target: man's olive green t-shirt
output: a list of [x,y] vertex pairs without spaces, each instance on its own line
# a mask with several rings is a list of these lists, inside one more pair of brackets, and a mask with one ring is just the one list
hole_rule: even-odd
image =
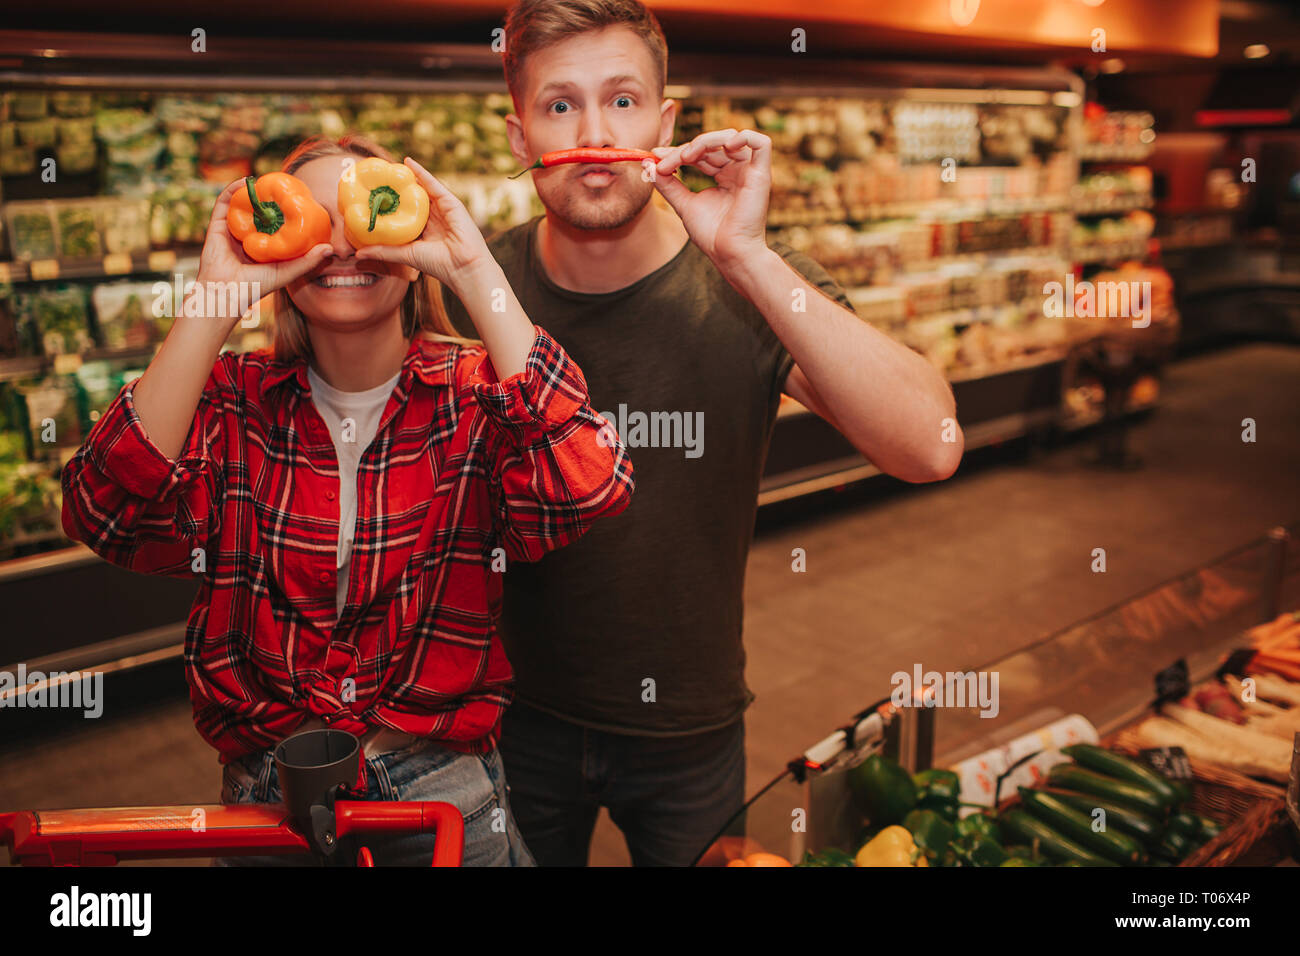
[[[530,319],[553,336],[582,368],[593,406],[620,431],[634,467],[635,491],[624,513],[597,520],[581,539],[532,563],[512,562],[505,572],[501,635],[515,674],[518,699],[586,727],[642,735],[677,735],[725,727],[740,718],[753,697],[745,682],[742,634],[744,573],[756,515],[758,489],[782,389],[794,362],[756,307],[736,291],[691,240],[672,260],[624,289],[590,295],[559,288],[545,273],[535,245],[540,216],[493,238],[488,245]],[[813,284],[848,308],[848,299],[826,272],[807,256],[776,242],[771,247]],[[455,326],[464,334],[478,337],[460,302],[447,290],[444,299]]]

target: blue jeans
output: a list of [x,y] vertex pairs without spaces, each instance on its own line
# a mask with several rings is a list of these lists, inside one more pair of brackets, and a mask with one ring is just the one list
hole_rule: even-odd
[[[485,755],[461,754],[424,739],[404,749],[377,754],[367,759],[368,800],[388,801],[444,801],[457,806],[465,820],[464,866],[536,866],[510,810],[510,796],[498,750]],[[228,763],[223,769],[222,804],[278,803],[282,800],[272,750],[268,749]],[[434,843],[434,834],[417,834],[407,837],[364,836],[361,842],[371,850],[376,866],[430,866]],[[274,855],[214,858],[213,866],[315,865],[311,854]]]
[[722,729],[678,737],[634,736],[587,729],[531,707],[516,699],[503,718],[500,748],[511,784],[511,796],[519,827],[538,864],[545,866],[585,866],[599,807],[604,806],[625,837],[634,865],[689,866],[744,804],[745,783],[744,719]]

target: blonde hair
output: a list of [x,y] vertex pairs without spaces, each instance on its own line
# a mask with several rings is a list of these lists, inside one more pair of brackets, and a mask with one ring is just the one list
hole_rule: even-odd
[[[464,337],[456,330],[446,312],[441,295],[441,283],[422,271],[411,283],[400,305],[403,336],[409,341],[417,337],[432,341],[442,341],[465,345],[478,344],[478,340]],[[273,294],[272,338],[274,356],[278,361],[312,357],[312,349],[305,318],[293,302],[286,287],[282,287]],[[336,141],[323,136],[314,136],[302,142],[284,159],[281,170],[291,174],[310,161],[332,155],[351,155],[363,158],[377,157],[393,163],[392,155],[372,140],[357,134],[347,134]]]
[[517,112],[520,113],[524,64],[530,54],[571,37],[612,26],[627,26],[646,44],[655,66],[660,94],[666,83],[668,53],[666,39],[658,20],[639,0],[518,0],[508,11],[504,24],[506,42],[503,60],[505,78]]

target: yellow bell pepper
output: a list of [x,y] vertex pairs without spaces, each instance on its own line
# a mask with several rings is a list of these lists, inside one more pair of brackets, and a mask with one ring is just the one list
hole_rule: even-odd
[[855,865],[859,867],[929,867],[925,856],[915,844],[911,833],[902,826],[893,825],[885,828],[859,850],[855,858]]
[[358,161],[344,171],[338,186],[338,205],[344,220],[346,238],[355,247],[374,245],[403,245],[421,236],[427,222],[430,206],[428,193],[409,167],[403,164],[390,163],[378,157],[369,157]]

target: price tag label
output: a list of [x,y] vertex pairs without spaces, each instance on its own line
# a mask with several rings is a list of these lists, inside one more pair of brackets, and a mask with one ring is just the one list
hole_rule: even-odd
[[116,253],[107,255],[103,259],[102,269],[105,275],[114,275],[129,274],[132,269],[132,259],[128,253]]
[[82,355],[75,353],[55,354],[53,366],[54,372],[59,375],[75,373],[83,364]]
[[38,281],[43,281],[57,278],[59,274],[59,264],[57,260],[50,259],[34,260],[29,264],[29,272],[32,279]]
[[151,252],[148,257],[148,267],[150,271],[157,272],[166,272],[171,270],[175,266],[176,260],[176,254],[174,250],[166,249]]
[[1217,671],[1218,676],[1229,674],[1239,677],[1245,675],[1247,666],[1256,654],[1256,649],[1252,647],[1234,649]]
[[1169,778],[1182,781],[1191,781],[1193,777],[1190,761],[1182,748],[1175,746],[1139,750],[1139,759],[1153,770]]
[[1190,688],[1188,668],[1185,660],[1180,659],[1155,675],[1155,689],[1157,702],[1176,701],[1188,695]]

